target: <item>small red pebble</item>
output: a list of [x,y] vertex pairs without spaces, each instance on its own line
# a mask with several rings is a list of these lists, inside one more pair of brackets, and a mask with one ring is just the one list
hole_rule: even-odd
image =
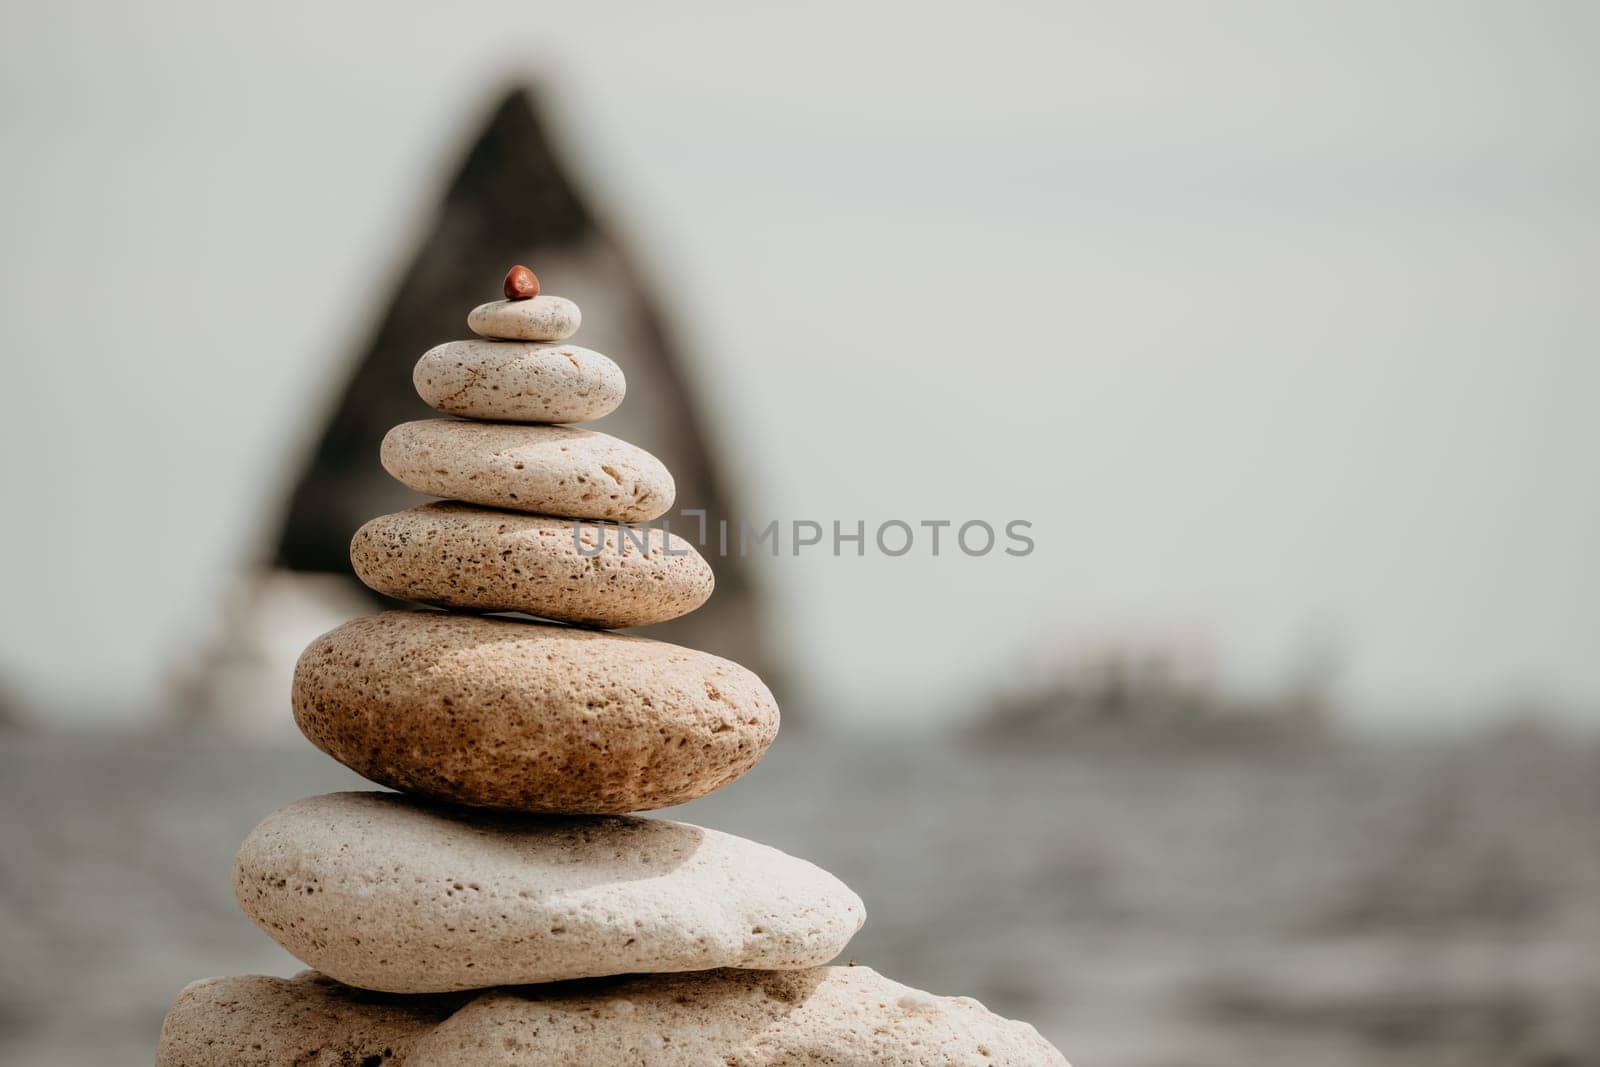
[[515,265],[508,271],[503,284],[503,293],[507,300],[517,300],[530,299],[539,295],[540,287],[538,279],[528,267],[521,265]]

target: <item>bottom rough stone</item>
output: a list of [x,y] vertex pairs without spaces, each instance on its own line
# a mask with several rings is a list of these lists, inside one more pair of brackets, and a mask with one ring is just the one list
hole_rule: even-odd
[[285,1065],[376,1067],[407,1063],[414,1044],[474,997],[469,993],[402,996],[369,992],[346,986],[309,969],[290,979],[254,975],[203,979],[187,985],[169,1010],[163,1025],[156,1060],[157,1067],[274,1067]]
[[893,982],[862,966],[834,966],[801,971],[728,970],[591,980],[448,995],[391,995],[357,991],[309,970],[290,980],[259,976],[215,978],[193,983],[182,992],[163,1025],[156,1067],[249,1067],[284,1064],[358,1065],[365,1067],[525,1067],[530,1065],[676,1067],[710,1064],[751,1067],[817,1063],[848,1067],[1068,1067],[1067,1061],[1028,1024],[1000,1018],[971,998],[934,996]]

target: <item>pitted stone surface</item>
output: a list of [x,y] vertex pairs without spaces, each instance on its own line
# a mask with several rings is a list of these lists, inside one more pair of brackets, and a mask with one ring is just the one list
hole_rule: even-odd
[[599,432],[560,426],[509,424],[440,419],[401,423],[390,430],[381,444],[381,463],[392,476],[419,493],[512,510],[562,517],[644,522],[659,517],[671,508],[676,490],[671,475],[660,461],[642,449]]
[[530,1063],[558,1063],[568,1067],[659,1067],[831,1065],[853,1067],[1068,1067],[1065,1059],[1028,1024],[1000,1018],[970,998],[939,997],[895,983],[865,967],[851,966],[792,972],[717,971],[687,975],[633,977],[603,989],[574,991],[514,990],[486,992],[417,1043],[409,1067],[508,1067]]
[[479,305],[469,313],[468,324],[473,332],[487,338],[535,341],[561,341],[573,335],[581,324],[581,314],[577,305],[566,298],[542,293],[530,299],[501,300]]
[[422,399],[443,414],[489,421],[564,423],[598,419],[617,409],[625,395],[625,379],[619,367],[604,355],[575,345],[481,340],[457,340],[436,346],[421,357],[413,372],[413,383]]
[[288,980],[258,975],[211,978],[192,983],[182,991],[165,1018],[156,1055],[156,1067],[284,1067],[288,1065],[398,1065],[406,1063],[415,1042],[469,999],[465,994],[401,998],[347,987],[310,970]]
[[333,793],[296,802],[266,818],[245,840],[234,862],[234,892],[245,914],[294,956],[343,983],[386,992],[437,992],[627,973],[658,973],[733,967],[789,970],[813,967],[834,958],[864,922],[864,906],[842,882],[814,865],[758,843],[685,823],[624,816],[570,818],[500,815],[439,806],[395,793]]
[[779,730],[779,711],[768,688],[752,672],[718,656],[644,638],[532,622],[421,611],[399,611],[358,618],[315,640],[302,655],[293,674],[292,699],[296,724],[313,743],[358,773],[380,784],[457,803],[536,812],[613,813],[665,807],[698,798],[746,774],[758,761]]
[[351,561],[359,578],[372,589],[396,598],[476,611],[515,611],[568,622],[610,628],[644,626],[685,615],[704,604],[715,585],[711,568],[686,540],[657,529],[517,514],[462,504],[436,503],[373,519],[359,529],[351,544]]
[[[483,991],[437,1023],[431,1021],[448,998],[356,993],[310,972],[291,982],[257,976],[201,982],[185,991],[168,1015],[158,1067],[234,1067],[238,1064],[361,1063],[360,1051],[380,1048],[384,1067],[524,1067],[533,1063],[572,1067],[704,1067],[709,1064],[760,1067],[820,1064],[842,1067],[1068,1067],[1066,1060],[1028,1024],[999,1017],[969,998],[935,996],[892,981],[863,966],[790,971],[722,970],[673,975],[647,975]],[[210,986],[214,995],[195,995]]]

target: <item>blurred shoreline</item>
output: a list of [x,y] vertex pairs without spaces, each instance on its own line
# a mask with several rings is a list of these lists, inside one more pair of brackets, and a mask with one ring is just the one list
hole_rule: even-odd
[[[1128,1067],[1169,1067],[1178,1063],[1431,1065],[1592,1064],[1600,1037],[1600,856],[1591,831],[1600,810],[1600,738],[1518,728],[1471,735],[1389,738],[1342,730],[1261,751],[1259,744],[1152,744],[1105,732],[1052,743],[951,734],[895,737],[825,730],[783,734],[755,773],[705,800],[663,813],[761,839],[833,870],[865,898],[871,919],[847,955],[931,991],[973,995],[1000,1013],[1028,1019],[1079,1062]],[[0,1061],[63,1064],[120,1062],[150,1055],[165,1007],[188,980],[217,973],[292,973],[299,966],[250,925],[233,905],[227,874],[236,844],[266,813],[307,793],[369,786],[304,743],[246,742],[214,731],[135,733],[4,732],[1,747],[0,955],[7,959],[0,1017]]]

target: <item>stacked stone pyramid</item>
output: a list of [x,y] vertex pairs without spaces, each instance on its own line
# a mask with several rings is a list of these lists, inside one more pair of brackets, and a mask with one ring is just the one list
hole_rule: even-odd
[[627,526],[661,517],[673,504],[673,478],[650,454],[606,435],[563,425],[604,416],[623,400],[624,375],[608,357],[566,343],[581,321],[572,302],[538,292],[520,267],[507,276],[507,299],[477,307],[467,321],[479,338],[444,343],[422,356],[413,379],[423,399],[447,417],[395,426],[381,448],[384,468],[415,491],[446,499],[368,522],[351,544],[356,573],[378,592],[431,607],[359,618],[317,639],[301,657],[293,682],[294,717],[309,740],[357,773],[399,792],[351,792],[306,798],[271,815],[247,837],[234,863],[234,892],[245,914],[311,970],[291,980],[253,976],[201,980],[183,990],[164,1023],[157,1065],[688,1065],[1066,1064],[1030,1026],[996,1017],[972,999],[932,997],[857,966],[827,966],[865,921],[862,901],[830,873],[764,845],[690,824],[622,814],[692,801],[746,774],[776,736],[779,712],[767,687],[748,670],[713,655],[605,630],[660,622],[696,609],[712,592],[711,570],[690,544],[659,529]]

